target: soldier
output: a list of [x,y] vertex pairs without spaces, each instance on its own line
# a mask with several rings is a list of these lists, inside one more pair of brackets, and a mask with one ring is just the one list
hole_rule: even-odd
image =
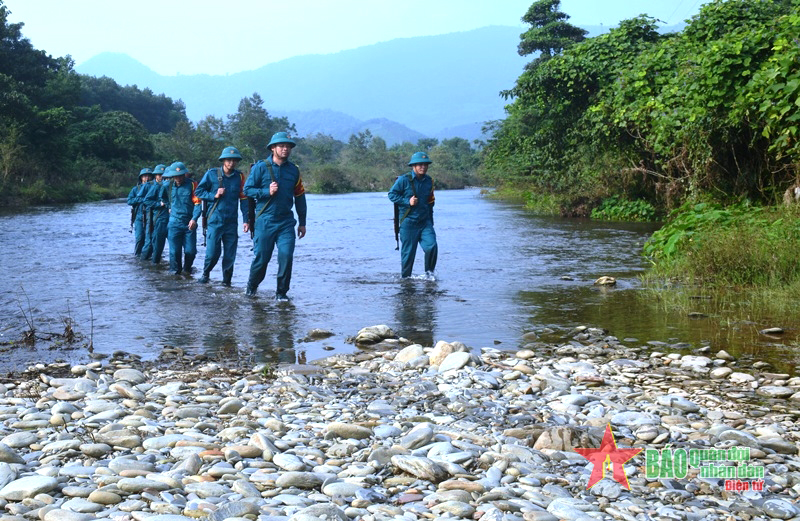
[[163,165],[159,165],[154,171],[156,177],[153,188],[148,191],[146,198],[147,203],[150,207],[152,216],[151,235],[151,241],[152,263],[156,265],[160,264],[167,237],[167,226],[169,221],[168,200],[168,191],[171,183],[163,178],[166,169]]
[[388,194],[389,199],[398,206],[400,218],[399,231],[401,243],[401,276],[405,278],[411,276],[417,245],[420,244],[425,254],[424,265],[427,276],[432,276],[436,265],[438,254],[438,247],[433,226],[433,208],[435,202],[433,180],[427,174],[428,167],[432,162],[427,154],[423,152],[415,152],[407,165],[412,167],[412,171],[398,177]]
[[133,188],[129,194],[127,202],[131,207],[135,246],[134,247],[134,255],[138,257],[141,253],[144,244],[145,236],[145,211],[143,203],[143,198],[149,186],[148,183],[152,178],[152,170],[149,168],[142,168],[139,174],[139,183]]
[[[193,265],[197,251],[197,234],[198,226],[196,225],[193,229],[189,230],[186,241],[184,244],[184,258],[183,271],[188,276],[194,272]],[[198,183],[193,177],[193,171],[191,167],[186,164],[186,172],[185,177],[187,183],[191,184],[192,188],[192,193],[195,194]],[[202,202],[197,198],[198,203],[200,206],[200,211],[202,216]],[[187,251],[195,252],[191,256],[187,255]]]
[[[166,170],[164,177],[171,181],[168,190],[169,220],[168,225],[168,234],[170,261],[170,270],[177,275],[183,273],[189,275],[197,251],[196,242],[192,240],[192,231],[196,230],[201,210],[200,201],[195,195],[194,184],[186,179],[187,167],[181,162],[175,162]],[[182,253],[185,257],[182,263]]]
[[243,157],[235,147],[230,146],[223,149],[219,159],[223,166],[208,170],[196,187],[195,195],[210,205],[207,216],[208,227],[207,244],[203,273],[198,282],[207,284],[211,272],[222,253],[222,283],[230,287],[238,242],[238,218],[237,211],[240,211],[244,222],[243,229],[245,233],[249,231],[247,220],[248,201],[242,189],[244,182],[244,174],[235,168]]
[[[288,159],[296,143],[284,132],[275,133],[268,145],[272,155],[254,165],[244,187],[245,194],[256,201],[254,232],[254,257],[251,266],[246,295],[254,296],[259,285],[265,277],[267,266],[276,245],[278,250],[278,263],[276,301],[288,301],[287,293],[289,289],[291,280],[295,239],[294,226],[299,223],[297,230],[297,238],[304,238],[306,231],[306,218],[307,208],[303,183],[297,166]],[[295,205],[298,220],[295,220],[292,209]]]
[[154,211],[151,203],[157,200],[157,194],[151,198],[151,193],[160,191],[162,177],[165,170],[165,165],[159,164],[154,167],[153,172],[155,179],[151,180],[147,185],[147,189],[142,198],[143,209],[146,213],[147,226],[145,228],[145,235],[144,244],[141,253],[142,260],[151,260],[153,251],[153,236],[154,226],[153,219]]

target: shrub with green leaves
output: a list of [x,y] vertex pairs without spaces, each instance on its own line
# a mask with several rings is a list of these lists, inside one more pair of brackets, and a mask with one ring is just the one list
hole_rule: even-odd
[[797,224],[800,212],[796,207],[753,207],[746,202],[726,207],[709,203],[687,204],[674,211],[668,224],[653,234],[644,247],[644,254],[655,264],[655,272],[663,276],[714,285],[775,287],[800,282],[800,228]]
[[627,200],[619,196],[613,196],[604,199],[600,205],[592,210],[591,217],[598,220],[642,221],[655,221],[657,217],[657,213],[655,208],[650,202],[643,200]]

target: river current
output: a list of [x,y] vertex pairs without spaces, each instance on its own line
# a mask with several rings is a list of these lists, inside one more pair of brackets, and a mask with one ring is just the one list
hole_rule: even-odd
[[[299,363],[358,349],[346,340],[367,325],[386,324],[402,336],[429,346],[439,340],[460,341],[473,348],[518,349],[523,334],[550,326],[562,333],[577,325],[598,326],[633,343],[667,339],[697,347],[713,335],[681,315],[666,313],[638,299],[638,277],[648,266],[639,251],[655,225],[534,217],[518,206],[487,199],[479,189],[438,191],[435,218],[440,253],[435,280],[422,278],[422,251],[418,251],[413,279],[401,280],[392,222],[392,206],[385,193],[358,193],[339,195],[308,195],[307,236],[297,242],[289,304],[276,303],[273,299],[277,258],[273,257],[256,299],[243,295],[252,256],[250,236],[241,232],[232,287],[222,287],[219,263],[212,273],[209,286],[169,273],[167,255],[159,268],[132,257],[133,239],[129,231],[129,208],[123,200],[30,209],[22,213],[0,216],[0,249],[5,276],[0,280],[0,343],[18,340],[31,322],[40,334],[62,331],[67,318],[99,354],[122,350],[153,359],[166,345],[215,356],[235,356],[243,352],[255,353],[255,360],[277,363]],[[84,359],[82,349],[53,351],[39,342],[34,346],[4,347],[0,369],[17,368],[36,361]],[[613,290],[594,286],[592,281],[605,274],[619,281]],[[306,340],[309,331],[316,328],[328,330],[334,335],[321,340]],[[201,267],[205,249],[200,245],[195,267]]]

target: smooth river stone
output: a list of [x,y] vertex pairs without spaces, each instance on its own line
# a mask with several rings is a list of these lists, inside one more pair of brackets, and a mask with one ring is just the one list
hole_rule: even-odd
[[328,425],[328,432],[332,433],[342,438],[349,439],[369,439],[372,435],[372,430],[369,428],[357,425],[340,422],[335,422]]
[[0,490],[0,498],[12,501],[20,501],[27,498],[31,498],[41,493],[48,493],[56,488],[58,483],[57,479],[53,477],[37,475],[23,477],[9,483]]
[[116,484],[119,489],[130,494],[137,494],[149,488],[160,491],[165,491],[171,489],[168,484],[155,480],[139,477],[134,478],[124,478],[119,480]]
[[39,441],[39,437],[36,433],[28,431],[21,431],[5,436],[0,442],[13,449],[27,447]]
[[424,350],[422,346],[418,344],[413,344],[404,348],[397,353],[394,358],[394,361],[404,363],[406,363],[413,359],[425,355]]
[[120,369],[114,372],[113,376],[114,380],[121,381],[125,381],[130,383],[136,385],[146,382],[147,380],[146,376],[140,371],[135,369],[125,368],[127,369]]
[[425,457],[420,457],[401,455],[396,455],[391,458],[392,465],[418,478],[437,483],[441,482],[450,477],[449,473],[438,463]]
[[323,486],[322,493],[330,497],[339,497],[350,498],[354,497],[357,491],[363,488],[361,485],[355,483],[343,482],[334,482]]
[[7,463],[11,463],[24,464],[25,460],[14,450],[2,443],[0,443],[0,462]]
[[292,454],[278,453],[273,456],[273,463],[282,469],[288,471],[302,471],[306,469],[306,464],[302,459]]
[[439,367],[439,372],[444,373],[448,371],[460,369],[466,366],[469,362],[471,358],[471,354],[467,352],[455,352],[448,355],[442,362]]
[[322,485],[324,479],[323,475],[312,472],[285,472],[276,478],[276,485],[281,488],[289,488],[294,487],[304,489],[315,489]]

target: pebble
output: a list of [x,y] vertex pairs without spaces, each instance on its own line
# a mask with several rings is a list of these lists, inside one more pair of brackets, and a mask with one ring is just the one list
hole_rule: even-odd
[[[630,521],[657,519],[743,521],[800,518],[800,422],[800,377],[731,369],[738,363],[721,350],[712,358],[680,354],[685,345],[649,341],[660,353],[628,347],[601,329],[580,326],[549,345],[539,338],[557,338],[553,331],[528,332],[522,344],[505,352],[492,346],[476,351],[459,342],[439,340],[432,347],[409,343],[383,325],[361,329],[355,341],[371,347],[313,362],[301,372],[277,367],[272,373],[187,358],[173,368],[149,364],[123,352],[89,366],[31,368],[0,388],[0,520],[80,521],[99,518],[120,521],[185,521],[201,518],[211,521],[267,521],[473,519],[481,521],[531,521],[620,519]],[[748,449],[746,462],[765,471],[763,490],[725,491],[724,479],[701,478],[697,467],[684,477],[647,477],[643,452],[624,465],[630,489],[612,478],[612,472],[587,489],[593,467],[575,448],[599,448],[606,425],[611,425],[617,446],[647,449]],[[746,370],[763,371],[766,367],[751,363]],[[761,478],[742,478],[747,485]]]

